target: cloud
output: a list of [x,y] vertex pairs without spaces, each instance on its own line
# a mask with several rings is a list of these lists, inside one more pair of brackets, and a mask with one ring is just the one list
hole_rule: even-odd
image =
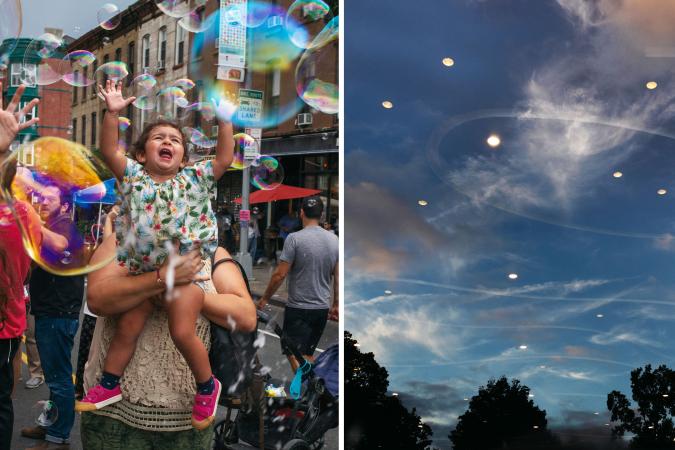
[[410,202],[384,187],[371,182],[363,182],[352,185],[348,184],[345,188],[346,223],[344,232],[350,237],[346,242],[346,256],[349,267],[354,269],[352,273],[359,272],[390,277],[395,277],[404,270],[410,272],[433,263],[443,271],[455,272],[480,259],[481,255],[480,249],[498,245],[498,239],[467,223],[463,223],[461,217],[455,217],[453,221],[441,226],[430,224],[419,211],[415,210]]
[[635,332],[628,330],[624,327],[613,327],[610,331],[603,333],[594,335],[590,337],[589,341],[597,345],[610,345],[625,342],[637,345],[642,345],[657,348],[662,348],[665,346],[659,341],[650,339],[644,336],[644,333]]
[[460,321],[460,313],[456,309],[445,307],[441,317],[436,303],[428,306],[407,306],[396,308],[390,311],[380,309],[376,314],[357,311],[352,307],[346,317],[352,329],[360,331],[354,333],[360,342],[377,356],[379,360],[386,364],[397,356],[401,356],[408,352],[418,358],[426,356],[421,350],[427,351],[438,358],[446,359],[451,358],[463,349],[466,338],[464,332],[446,329],[438,319],[442,317],[452,321]]

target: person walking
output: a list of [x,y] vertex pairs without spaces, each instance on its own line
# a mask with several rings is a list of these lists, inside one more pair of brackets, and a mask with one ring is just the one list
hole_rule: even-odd
[[[339,308],[338,270],[339,242],[336,236],[322,228],[319,223],[324,207],[320,197],[312,196],[303,199],[300,213],[303,229],[287,235],[280,258],[280,262],[272,276],[266,289],[257,306],[260,310],[266,305],[288,275],[289,279],[288,300],[284,314],[283,333],[297,343],[299,350],[306,359],[313,360],[313,354],[325,327],[327,319],[337,320]],[[298,363],[294,356],[288,355],[293,371],[297,369]],[[331,277],[332,282],[333,300],[331,304]]]

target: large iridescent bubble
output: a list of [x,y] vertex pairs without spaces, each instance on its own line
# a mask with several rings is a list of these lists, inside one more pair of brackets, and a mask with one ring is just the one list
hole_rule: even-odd
[[339,110],[339,85],[336,72],[330,69],[333,65],[338,51],[339,25],[339,17],[335,17],[314,40],[310,46],[305,52],[296,67],[296,90],[299,97],[306,103],[313,108],[327,114],[337,114]]
[[0,0],[0,72],[4,72],[7,68],[9,63],[9,57],[16,47],[22,28],[22,9],[20,0]]
[[[21,75],[21,82],[27,85],[49,85],[60,81],[63,75],[64,65],[59,52],[64,47],[64,43],[62,39],[50,33],[45,33],[33,40],[28,45],[24,53],[24,69]],[[35,70],[26,70],[27,67],[35,67]]]
[[330,6],[321,0],[296,0],[289,8],[286,16],[285,25],[291,41],[297,46],[304,49],[310,48],[319,34],[330,21],[333,17]]
[[261,190],[271,190],[275,189],[282,184],[285,174],[282,166],[277,159],[271,156],[260,156],[254,163],[251,169],[251,184]]
[[91,86],[95,81],[93,70],[93,65],[96,60],[96,58],[94,54],[86,50],[76,50],[66,55],[63,59],[63,80],[68,84],[75,87]]
[[[17,200],[28,201],[34,206],[44,223],[41,240],[33,238],[29,230],[21,228],[23,245],[31,258],[44,269],[59,275],[73,275],[87,273],[102,267],[112,260],[114,255],[95,264],[90,264],[90,257],[96,245],[89,236],[88,230],[95,221],[95,211],[98,206],[87,209],[87,204],[80,204],[78,199],[84,197],[90,202],[102,199],[106,193],[104,181],[109,173],[104,164],[93,155],[86,147],[70,141],[53,137],[44,137],[35,141],[24,143],[0,165],[0,178],[7,177],[13,165],[18,163],[20,176],[15,177],[10,191],[1,190],[0,194],[10,206]],[[74,204],[79,206],[73,211]]]
[[[267,76],[280,80],[294,76],[293,68],[300,55],[301,50],[291,42],[283,24],[286,13],[284,9],[278,6],[267,4],[263,7],[261,2],[248,2],[250,12],[252,6],[259,4],[258,17],[266,16],[264,24],[256,27],[249,26],[248,33],[253,53],[248,55],[248,71],[254,76]],[[238,127],[249,127],[270,128],[295,117],[305,104],[298,96],[279,96],[279,100],[274,107],[266,107],[262,109],[262,116],[255,120],[242,112],[245,108],[240,107],[238,112],[231,121]],[[192,58],[190,69],[193,79],[201,81],[205,99],[229,99],[233,95],[238,96],[239,92],[229,92],[224,83],[214,77],[214,66],[203,58]],[[202,54],[206,52],[213,52],[213,44],[218,41],[220,26],[226,24],[227,19],[221,24],[219,11],[216,11],[209,27],[203,33],[195,34],[192,40],[192,54]],[[270,91],[265,93],[266,97],[280,94]]]

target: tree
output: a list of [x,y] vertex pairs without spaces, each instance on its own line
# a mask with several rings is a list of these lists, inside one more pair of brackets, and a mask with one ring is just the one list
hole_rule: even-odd
[[353,339],[351,333],[345,332],[344,346],[345,364],[344,398],[345,402],[345,448],[349,450],[372,450],[376,449],[397,450],[424,450],[430,445],[432,432],[429,426],[422,423],[414,408],[410,412],[403,406],[398,397],[386,394],[389,384],[387,371],[376,362],[373,353],[362,353],[356,345],[357,341]]
[[553,445],[555,441],[547,429],[546,412],[538,408],[529,397],[530,390],[527,386],[521,385],[519,380],[513,380],[510,384],[504,375],[497,380],[492,379],[488,381],[487,386],[481,386],[477,395],[470,400],[469,409],[459,417],[456,428],[448,435],[456,450],[472,450],[539,448],[548,444]]
[[675,449],[675,432],[673,422],[673,416],[675,412],[675,371],[662,364],[652,372],[652,368],[649,364],[642,368],[638,368],[631,371],[631,384],[632,398],[637,404],[637,410],[632,407],[630,402],[622,392],[615,390],[608,394],[607,401],[607,406],[611,414],[611,421],[620,423],[611,429],[614,436],[622,436],[627,432],[634,434],[631,444],[632,448],[647,449]]

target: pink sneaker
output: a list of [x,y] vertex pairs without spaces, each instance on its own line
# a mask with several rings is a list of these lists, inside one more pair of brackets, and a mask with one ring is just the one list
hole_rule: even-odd
[[114,389],[106,389],[100,383],[89,390],[83,400],[75,403],[75,410],[78,412],[83,412],[96,410],[117,402],[122,400],[121,390],[119,384]]
[[221,393],[222,385],[214,376],[215,388],[211,394],[205,395],[196,393],[192,413],[192,426],[198,430],[202,430],[205,429],[214,421],[217,409],[218,401]]

